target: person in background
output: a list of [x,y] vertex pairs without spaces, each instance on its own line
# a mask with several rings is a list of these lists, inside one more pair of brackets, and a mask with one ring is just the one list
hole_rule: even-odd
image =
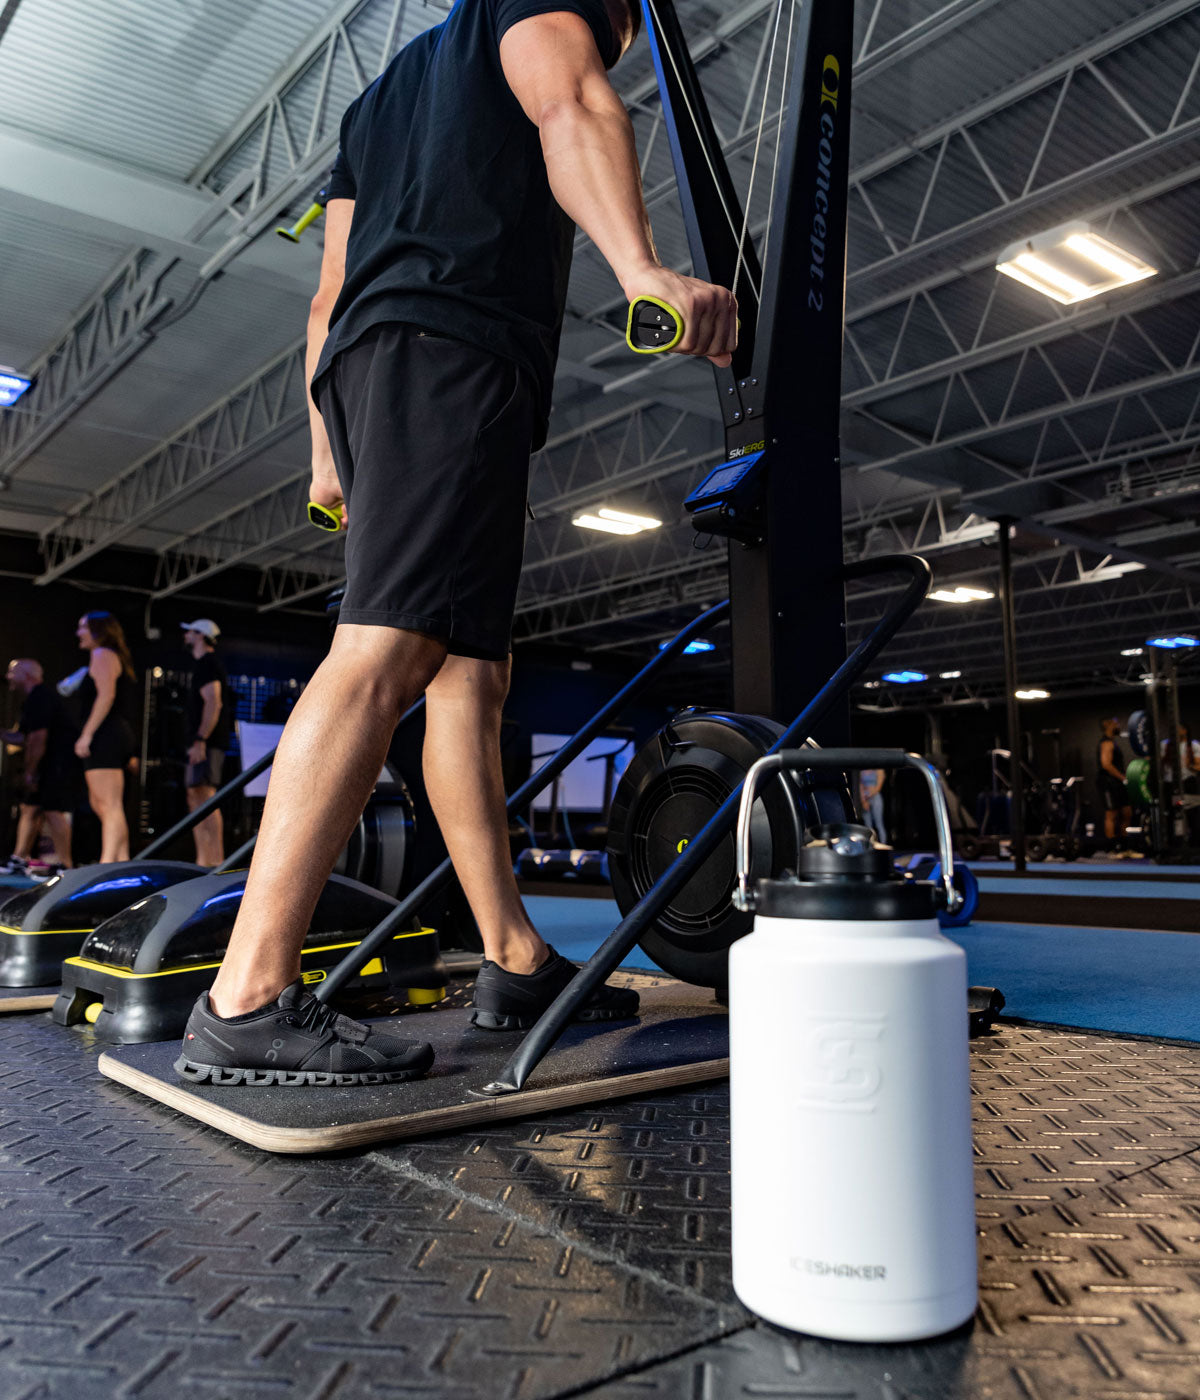
[[102,831],[101,864],[129,859],[129,834],[124,808],[124,773],[137,751],[133,722],[135,674],[130,653],[119,621],[110,612],[93,611],[81,617],[75,632],[81,648],[89,654],[88,672],[78,690],[84,717],[82,731],[73,749],[83,763],[90,805],[100,821]]
[[[1174,760],[1171,754],[1169,741],[1165,739],[1161,742],[1163,758],[1163,774],[1167,781],[1177,785],[1178,795],[1194,799],[1200,792],[1200,741],[1191,739],[1189,726],[1181,723],[1177,729],[1177,750],[1180,776],[1176,781]],[[1193,845],[1200,844],[1200,805],[1188,805],[1184,810],[1189,843]]]
[[[1098,777],[1098,789],[1104,816],[1105,838],[1112,841],[1123,834],[1132,821],[1132,808],[1129,803],[1125,778],[1126,759],[1117,738],[1122,730],[1120,720],[1114,717],[1101,722],[1102,736],[1097,749]],[[1121,821],[1120,832],[1116,826],[1119,812]]]
[[[1200,774],[1200,741],[1191,740],[1189,727],[1185,724],[1180,724],[1177,729],[1177,750],[1181,776],[1179,780],[1182,790],[1189,790],[1189,783],[1194,784],[1195,777]],[[1174,760],[1171,754],[1169,740],[1163,739],[1161,743],[1163,758],[1163,775],[1169,781],[1176,782]]]
[[[224,667],[214,649],[221,630],[212,619],[203,618],[182,624],[184,644],[194,659],[189,704],[189,747],[187,753],[186,784],[188,808],[191,812],[214,796],[221,783],[221,772],[231,730],[226,711],[228,681]],[[224,859],[222,814],[218,808],[194,828],[197,864],[209,867],[219,865]]]
[[865,824],[872,828],[881,844],[887,844],[888,837],[885,825],[883,800],[881,791],[885,778],[884,769],[865,769],[859,773],[859,788],[860,808]]
[[9,688],[23,695],[17,733],[4,735],[6,742],[20,743],[25,753],[16,844],[9,860],[0,870],[4,874],[36,874],[29,866],[43,820],[55,852],[48,874],[71,867],[71,816],[78,791],[78,761],[72,751],[76,735],[59,697],[44,681],[43,667],[35,659],[23,658],[9,662],[6,678]]

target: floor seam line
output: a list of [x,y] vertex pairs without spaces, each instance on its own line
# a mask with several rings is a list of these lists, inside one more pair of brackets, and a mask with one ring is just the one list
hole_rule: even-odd
[[696,1290],[677,1283],[656,1272],[588,1242],[572,1237],[559,1227],[538,1221],[498,1201],[463,1189],[454,1183],[372,1151],[365,1157],[373,1164],[402,1177],[445,1192],[509,1221],[553,1239],[579,1252],[594,1262],[616,1267],[698,1305],[721,1312],[740,1306],[710,1299]]
[[716,1332],[711,1336],[681,1347],[645,1363],[635,1363],[599,1380],[586,1382],[579,1386],[557,1392],[548,1400],[568,1400],[594,1393],[600,1388],[622,1380],[637,1376],[661,1366],[686,1357],[691,1354],[745,1332],[761,1327],[757,1318],[752,1316],[738,1326]]

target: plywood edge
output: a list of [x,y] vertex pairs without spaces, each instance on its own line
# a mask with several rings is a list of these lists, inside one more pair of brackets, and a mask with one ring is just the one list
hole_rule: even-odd
[[47,1010],[52,1007],[57,997],[57,992],[51,992],[0,998],[0,1015],[7,1014]]
[[317,1154],[463,1128],[481,1123],[518,1117],[726,1078],[729,1070],[728,1057],[587,1081],[456,1103],[440,1108],[353,1123],[306,1129],[285,1128],[264,1124],[160,1078],[126,1065],[104,1052],[97,1063],[102,1074],[150,1098],[262,1150],[278,1154]]

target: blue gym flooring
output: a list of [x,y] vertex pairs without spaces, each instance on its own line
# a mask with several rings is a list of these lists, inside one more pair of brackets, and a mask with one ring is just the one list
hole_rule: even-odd
[[[1200,938],[1187,934],[1020,924],[977,923],[949,934],[967,952],[969,983],[998,987],[1007,998],[1006,1014],[1025,1019],[1096,1030],[1200,1041]],[[620,920],[614,901],[560,897],[526,897],[525,904],[541,932],[561,953],[578,961],[586,960]],[[647,956],[636,949],[622,965],[633,968],[654,968]]]

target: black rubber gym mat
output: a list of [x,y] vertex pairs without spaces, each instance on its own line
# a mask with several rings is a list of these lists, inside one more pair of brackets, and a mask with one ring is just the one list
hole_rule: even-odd
[[572,1025],[520,1093],[484,1098],[472,1092],[496,1077],[520,1041],[520,1033],[491,1033],[474,1029],[465,1006],[405,1017],[404,1031],[434,1044],[437,1059],[429,1076],[411,1083],[337,1088],[303,1088],[194,1085],[180,1081],[173,1069],[179,1042],[114,1047],[100,1056],[99,1067],[106,1076],[263,1150],[281,1153],[325,1152],[446,1131],[576,1105],[592,1103],[725,1077],[728,1071],[727,1017],[710,992],[663,977],[626,973],[612,979],[639,989],[643,1006],[637,1021]]
[[0,987],[0,1015],[47,1010],[53,1005],[59,990],[58,985],[30,987]]

